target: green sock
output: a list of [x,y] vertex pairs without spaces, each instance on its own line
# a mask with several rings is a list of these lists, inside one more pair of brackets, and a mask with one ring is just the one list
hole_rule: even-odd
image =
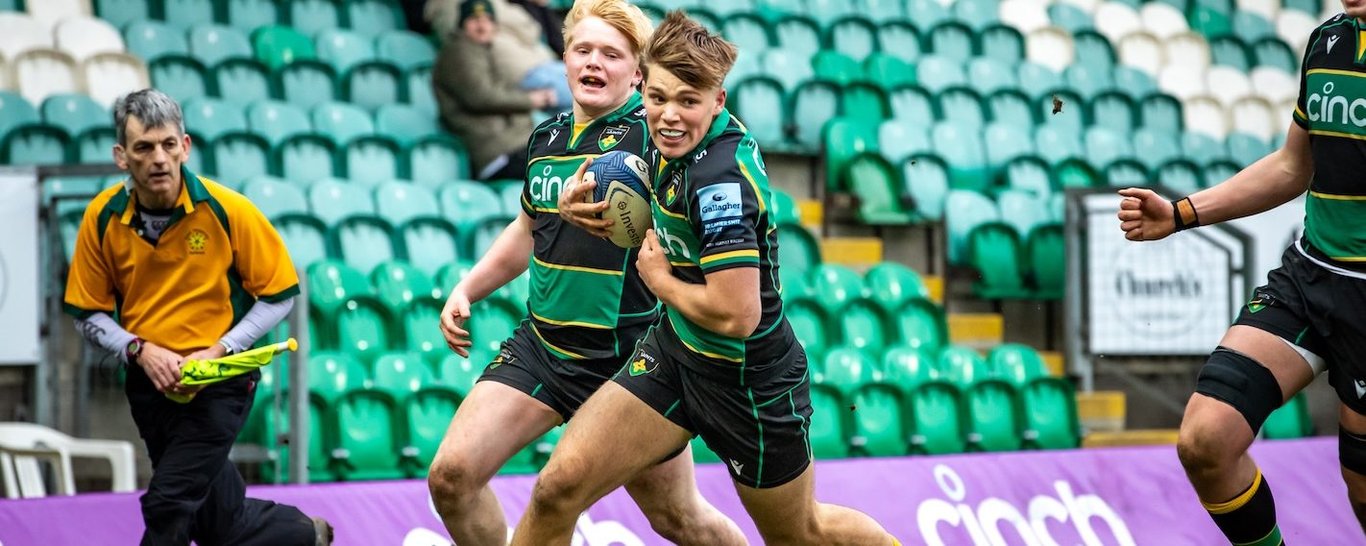
[[1213,520],[1233,546],[1283,546],[1284,544],[1275,516],[1274,500],[1268,484],[1258,468],[1251,487],[1229,501],[1213,504],[1201,502],[1203,506],[1210,514]]

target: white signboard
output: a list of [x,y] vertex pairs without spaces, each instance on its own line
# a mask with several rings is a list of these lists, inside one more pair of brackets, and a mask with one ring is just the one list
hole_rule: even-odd
[[29,172],[0,172],[0,217],[6,220],[5,234],[0,240],[0,364],[33,364],[39,361],[40,300],[41,286],[39,280],[38,191],[36,174]]
[[1084,196],[1085,228],[1084,256],[1088,350],[1092,354],[1193,355],[1206,354],[1214,348],[1233,320],[1248,290],[1239,271],[1243,268],[1243,242],[1216,229],[1203,229],[1186,232],[1162,240],[1138,243],[1125,240],[1115,218],[1120,196],[1110,193]]

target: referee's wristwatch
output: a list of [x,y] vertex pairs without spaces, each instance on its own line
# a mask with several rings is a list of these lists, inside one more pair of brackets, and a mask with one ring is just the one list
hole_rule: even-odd
[[141,337],[136,337],[125,347],[125,361],[130,364],[136,364],[137,360],[145,346],[145,342]]

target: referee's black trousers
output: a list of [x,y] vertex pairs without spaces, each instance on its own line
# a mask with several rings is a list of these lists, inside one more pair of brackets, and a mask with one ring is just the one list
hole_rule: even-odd
[[128,365],[125,389],[135,423],[148,449],[153,467],[153,474],[147,491],[140,499],[146,529],[141,541],[141,546],[188,545],[192,539],[201,546],[227,545],[314,545],[315,533],[311,519],[295,507],[246,497],[244,480],[228,458],[228,453],[251,408],[256,372],[203,388],[188,405],[173,402],[157,391],[141,367]]

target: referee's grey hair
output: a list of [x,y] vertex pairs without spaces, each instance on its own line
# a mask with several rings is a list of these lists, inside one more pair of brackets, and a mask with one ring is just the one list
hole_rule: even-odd
[[135,116],[147,129],[171,125],[178,129],[180,135],[186,134],[181,108],[175,100],[155,89],[149,88],[128,93],[118,98],[113,107],[114,125],[116,133],[116,141],[120,144],[126,145],[126,127],[128,116]]

